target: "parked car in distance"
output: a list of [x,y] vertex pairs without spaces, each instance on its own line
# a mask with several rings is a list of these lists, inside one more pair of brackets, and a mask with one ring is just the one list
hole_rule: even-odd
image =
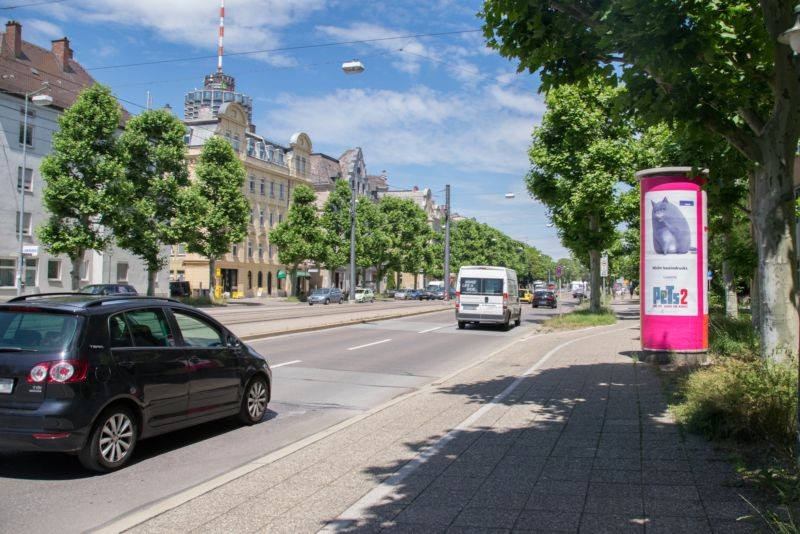
[[422,300],[422,290],[418,289],[409,289],[406,293],[406,300]]
[[397,300],[406,300],[408,297],[408,290],[404,289],[400,288],[402,289],[396,289],[394,292],[394,298]]
[[104,472],[119,469],[129,462],[140,439],[235,415],[246,425],[261,422],[271,397],[272,375],[267,360],[206,313],[172,299],[124,295],[59,294],[23,295],[0,305],[0,449],[7,451],[44,451],[74,453],[87,469]]
[[533,296],[532,292],[528,289],[522,289],[520,290],[519,291],[519,299],[521,303],[531,303],[532,301]]
[[169,283],[170,297],[187,297],[191,296],[191,292],[190,285],[189,281],[171,281]]
[[555,292],[548,290],[539,290],[534,293],[532,301],[532,307],[538,307],[543,306],[547,307],[556,308],[557,306],[557,298]]
[[137,290],[132,285],[126,284],[112,284],[93,284],[85,286],[79,290],[80,293],[94,295],[138,295]]
[[419,300],[433,300],[437,298],[435,295],[435,290],[427,289],[423,289],[425,290],[420,290],[419,295]]
[[[444,288],[439,288],[433,291],[433,296],[434,294],[434,299],[439,300],[444,300],[445,292]],[[452,286],[449,291],[449,300],[454,300],[456,296],[456,291]]]
[[375,301],[375,296],[373,290],[369,288],[355,288],[355,301],[358,302],[370,302],[370,303]]
[[343,295],[340,289],[334,287],[332,288],[319,288],[312,290],[307,300],[309,305],[312,305],[316,303],[326,304],[333,303],[342,303],[343,299]]

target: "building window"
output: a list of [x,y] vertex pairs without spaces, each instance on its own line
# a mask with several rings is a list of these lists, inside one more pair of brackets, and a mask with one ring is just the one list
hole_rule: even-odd
[[275,184],[272,180],[270,183],[270,197],[273,198],[275,197]]
[[258,288],[262,288],[263,286],[263,274],[260,270],[257,274],[257,286]]
[[283,218],[282,214],[279,214],[278,217],[278,224],[281,224],[283,222]]
[[[259,260],[263,260],[263,256],[264,256],[263,252],[263,247],[264,246],[260,245],[258,247],[258,256]],[[260,287],[261,283],[259,280],[259,285]]]
[[253,280],[252,271],[248,271],[247,275],[247,279],[248,289],[251,290],[253,286]]
[[253,249],[252,242],[248,241],[247,244],[247,254],[248,258],[252,258],[253,254]]
[[117,282],[124,282],[128,281],[129,264],[125,262],[119,262],[116,269],[117,273]]
[[254,211],[252,207],[251,207],[249,211],[249,222],[251,225],[254,221]]
[[26,258],[25,261],[23,283],[28,287],[36,287],[37,259],[30,258]]
[[[28,192],[32,191],[33,169],[29,168],[25,168],[25,180],[24,189]],[[18,167],[17,180],[17,190],[19,191],[22,184],[22,167]]]
[[249,191],[252,193],[256,192],[255,191],[255,178],[251,175],[249,179]]
[[0,286],[7,287],[15,287],[16,262],[14,259],[0,259]]
[[273,245],[269,245],[269,257],[271,260],[274,256],[274,247]]
[[234,151],[238,153],[240,150],[240,140],[238,135],[234,134],[233,139],[233,145]]
[[232,250],[231,252],[235,260],[238,256],[238,244],[233,244],[232,246]]
[[21,121],[19,129],[19,143],[21,146],[23,142],[29,147],[33,147],[33,127],[31,124],[27,124],[27,129],[26,131],[25,126]]
[[269,227],[272,228],[274,224],[274,214],[275,213],[271,212],[269,214]]
[[284,186],[281,182],[281,184],[279,184],[279,199],[282,200],[284,199]]
[[47,276],[48,280],[60,280],[61,276],[61,260],[57,259],[48,260],[47,272]]
[[185,250],[186,246],[184,243],[179,243],[179,244],[171,246],[171,254],[174,256],[185,256],[186,252]]
[[265,196],[266,192],[266,184],[264,179],[261,179],[260,182],[260,194],[261,196]]
[[265,221],[265,216],[264,211],[263,209],[259,209],[259,226],[263,226]]
[[[22,232],[24,236],[31,236],[31,213],[25,211],[23,218],[23,230]],[[19,219],[20,212],[18,210],[15,214],[15,235],[19,235],[20,230]]]

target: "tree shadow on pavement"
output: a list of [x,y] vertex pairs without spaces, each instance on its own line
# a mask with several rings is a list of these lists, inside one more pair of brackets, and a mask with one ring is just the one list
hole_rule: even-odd
[[[341,532],[433,532],[490,531],[644,532],[653,529],[667,532],[706,531],[748,532],[756,525],[736,519],[754,512],[741,497],[758,500],[758,493],[744,487],[733,469],[710,444],[690,436],[684,439],[668,413],[657,375],[649,366],[621,360],[616,363],[579,364],[543,370],[520,380],[512,392],[507,389],[517,378],[507,376],[439,388],[438,393],[452,398],[450,410],[463,409],[464,402],[482,405],[480,416],[470,425],[453,424],[453,430],[402,443],[417,456],[378,461],[361,471],[380,486],[354,508],[327,523],[326,530]],[[443,413],[419,414],[420,427]]]

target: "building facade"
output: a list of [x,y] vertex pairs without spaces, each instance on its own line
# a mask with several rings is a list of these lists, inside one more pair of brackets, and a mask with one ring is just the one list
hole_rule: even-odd
[[[297,287],[293,287],[288,267],[279,262],[277,248],[269,242],[269,231],[286,218],[294,189],[301,184],[310,185],[309,175],[312,146],[310,138],[303,132],[292,136],[287,145],[282,145],[255,133],[255,128],[250,121],[252,114],[250,97],[236,92],[233,77],[220,73],[206,76],[204,90],[188,92],[185,102],[185,122],[187,129],[188,163],[191,177],[195,176],[194,170],[205,141],[212,136],[220,136],[228,140],[245,168],[246,176],[243,191],[249,205],[249,224],[245,240],[232,246],[229,252],[216,260],[215,284],[221,288],[221,292],[232,297],[262,297],[291,295],[308,289],[307,270],[298,279]],[[195,294],[208,290],[210,281],[209,260],[197,254],[188,254],[184,245],[173,246],[170,256],[170,280],[188,281]]]
[[[44,223],[49,216],[42,204],[43,179],[39,171],[41,161],[51,150],[51,138],[57,130],[59,115],[74,102],[82,89],[96,82],[74,58],[67,37],[53,41],[49,50],[24,41],[21,24],[9,20],[0,39],[0,142],[3,149],[0,158],[0,182],[5,193],[0,196],[0,209],[7,224],[0,226],[0,299],[16,295],[16,277],[20,246],[19,215],[23,211],[22,244],[24,260],[23,293],[38,293],[71,290],[71,262],[67,256],[49,255],[36,236],[36,228]],[[81,266],[81,285],[118,282],[132,284],[142,293],[147,288],[147,273],[142,260],[124,250],[113,247],[101,252],[87,251]],[[32,98],[28,98],[27,121],[25,115],[25,96],[33,93],[50,95],[53,100],[51,105],[44,107],[34,105]],[[156,278],[156,294],[166,294],[168,290],[168,272],[165,268]]]

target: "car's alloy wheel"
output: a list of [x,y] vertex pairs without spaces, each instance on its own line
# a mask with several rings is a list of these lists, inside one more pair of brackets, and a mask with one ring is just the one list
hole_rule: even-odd
[[100,472],[115,470],[126,464],[132,454],[138,439],[138,431],[135,417],[127,407],[121,405],[107,409],[101,414],[86,444],[79,454],[79,460],[86,468]]
[[257,423],[263,418],[267,407],[268,393],[266,381],[262,376],[256,376],[249,383],[242,401],[242,405],[240,418],[244,424],[251,425]]

